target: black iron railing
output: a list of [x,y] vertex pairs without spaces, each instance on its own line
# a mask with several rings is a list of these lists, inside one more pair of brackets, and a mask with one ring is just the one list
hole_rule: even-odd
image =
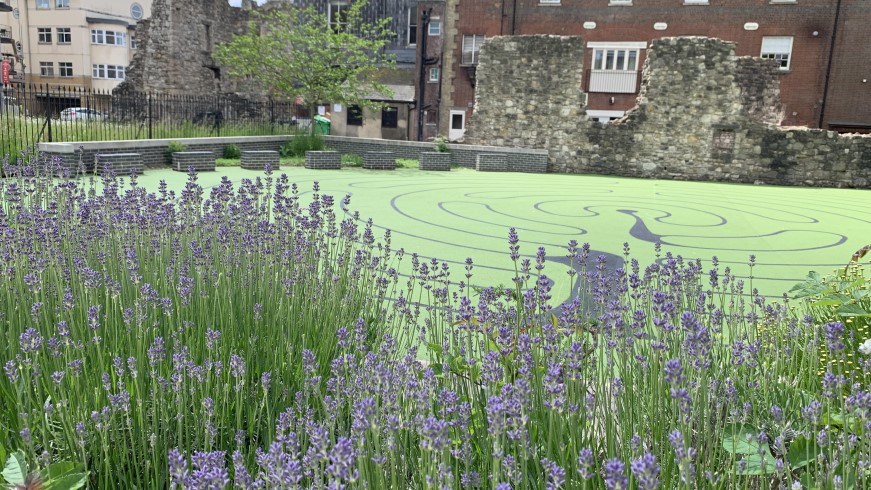
[[33,85],[13,84],[3,88],[0,100],[0,157],[8,154],[12,156],[41,142],[72,142],[220,136],[248,136],[286,134],[294,131],[301,121],[308,121],[307,109],[292,102],[269,98],[253,100],[233,95],[193,96],[130,92],[118,94],[102,91],[51,85]]

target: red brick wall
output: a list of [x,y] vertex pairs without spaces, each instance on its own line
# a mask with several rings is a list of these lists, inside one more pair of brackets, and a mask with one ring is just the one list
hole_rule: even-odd
[[[457,35],[454,50],[456,62],[453,67],[454,85],[452,106],[466,107],[474,100],[474,90],[466,73],[459,66],[463,34],[508,35],[513,33],[518,35],[535,34],[580,35],[588,42],[646,41],[661,37],[696,35],[714,37],[735,42],[737,56],[759,56],[763,36],[793,36],[792,58],[789,71],[781,75],[781,95],[785,111],[784,125],[817,125],[822,97],[825,70],[834,18],[836,0],[800,0],[795,4],[770,4],[768,0],[710,0],[710,5],[683,5],[683,0],[636,0],[633,6],[608,6],[608,0],[562,0],[561,6],[540,5],[538,0],[516,0],[516,13],[512,12],[515,0],[460,0],[457,10]],[[626,110],[634,105],[636,96],[624,94],[590,94],[589,109]],[[591,67],[592,50],[586,48],[584,67]],[[758,30],[748,31],[743,27],[748,21],[759,24]],[[652,26],[659,21],[669,24],[666,30],[658,31]],[[856,4],[864,3],[865,14],[870,16],[866,0],[844,0]],[[596,22],[596,29],[584,29],[583,24],[588,21]],[[871,22],[857,22],[867,29]],[[616,99],[613,105],[609,101],[612,96]]]
[[[867,133],[871,127],[871,4],[866,0],[843,0],[836,40],[823,127],[845,123],[864,125],[865,128],[854,128]],[[842,127],[838,129],[851,130],[855,127]]]

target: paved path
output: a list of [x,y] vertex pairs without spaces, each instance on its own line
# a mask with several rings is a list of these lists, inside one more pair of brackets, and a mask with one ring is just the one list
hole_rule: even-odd
[[[607,254],[612,262],[620,260],[624,241],[629,243],[633,254],[644,265],[654,260],[654,242],[661,241],[663,249],[687,257],[704,259],[707,267],[713,255],[739,275],[748,275],[748,255],[757,255],[754,285],[767,295],[780,295],[812,270],[825,273],[845,264],[855,250],[871,241],[871,191],[738,185],[553,174],[480,173],[465,169],[448,172],[423,172],[406,168],[386,173],[346,167],[339,171],[312,171],[292,166],[281,169],[304,190],[310,190],[312,181],[319,180],[322,194],[352,195],[350,208],[365,218],[372,217],[377,226],[393,230],[393,246],[452,263],[453,277],[461,280],[466,256],[475,259],[475,284],[510,284],[514,268],[507,256],[507,228],[514,226],[521,236],[521,255],[534,257],[538,245],[545,246],[552,262],[545,272],[556,281],[554,299],[566,297],[569,287],[565,273],[565,247],[570,239],[590,243],[596,254]],[[156,189],[159,181],[165,178],[172,189],[181,189],[187,176],[170,170],[148,171],[139,181],[149,189]],[[200,174],[200,184],[210,188],[225,174],[234,182],[260,174],[233,167]]]

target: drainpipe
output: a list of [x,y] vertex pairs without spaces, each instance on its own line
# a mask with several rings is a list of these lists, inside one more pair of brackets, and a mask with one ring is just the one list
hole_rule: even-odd
[[512,13],[511,35],[515,35],[516,25],[516,18],[517,0],[513,0]]
[[821,105],[818,127],[823,130],[823,125],[830,79],[837,32],[839,23],[839,18],[841,7],[841,0],[837,0],[834,23],[832,31],[829,54],[825,76],[823,91],[823,99]]
[[420,35],[421,39],[420,44],[420,57],[419,61],[420,65],[419,74],[419,87],[418,91],[419,95],[417,103],[417,119],[418,126],[417,137],[417,141],[423,141],[423,130],[424,124],[423,117],[425,101],[425,90],[427,81],[426,77],[427,55],[428,29],[430,20],[431,8],[422,12],[421,17],[421,27],[422,31]]
[[500,17],[500,36],[503,35],[503,31],[505,18],[506,17],[505,10],[505,0],[501,0]]

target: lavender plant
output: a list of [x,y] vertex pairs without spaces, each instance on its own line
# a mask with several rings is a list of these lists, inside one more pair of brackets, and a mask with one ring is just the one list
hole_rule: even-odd
[[[623,264],[610,264],[573,240],[565,252],[571,268],[555,272],[576,285],[571,302],[553,303],[546,250],[523,256],[519,234],[510,229],[506,248],[515,273],[508,287],[472,288],[475,264],[468,258],[458,278],[445,263],[391,249],[389,233],[377,244],[371,224],[351,212],[339,216],[334,199],[316,187],[305,195],[283,176],[222,183],[206,195],[193,173],[179,197],[162,187],[150,194],[132,181],[52,179],[52,161],[39,166],[19,166],[17,175],[0,183],[0,272],[0,357],[5,364],[0,386],[0,446],[20,451],[43,467],[58,460],[80,463],[98,488],[581,488],[585,489],[730,488],[866,488],[871,478],[871,395],[868,388],[869,354],[846,336],[844,325],[800,313],[788,300],[770,302],[751,287],[756,261],[751,257],[746,280],[713,258],[709,265],[666,253],[644,268],[626,252]],[[853,355],[862,376],[850,377],[818,352],[824,347],[839,356]]]

